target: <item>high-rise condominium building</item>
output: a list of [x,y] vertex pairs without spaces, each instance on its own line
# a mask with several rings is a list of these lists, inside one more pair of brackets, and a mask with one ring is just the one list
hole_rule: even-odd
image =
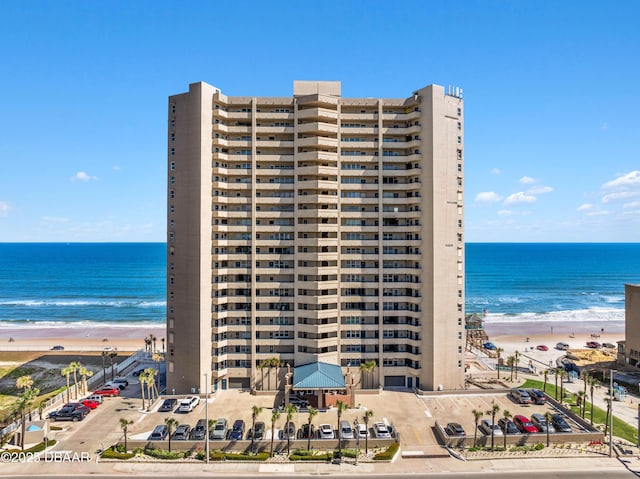
[[191,83],[188,92],[168,98],[167,389],[182,393],[205,388],[205,380],[214,388],[284,388],[282,375],[266,386],[275,358],[285,371],[315,363],[339,366],[355,387],[406,387],[426,390],[463,388],[464,380],[464,244],[463,229],[464,111],[460,92],[433,85],[417,90],[407,98],[341,98],[341,82],[295,81],[292,97],[227,96],[207,83]]

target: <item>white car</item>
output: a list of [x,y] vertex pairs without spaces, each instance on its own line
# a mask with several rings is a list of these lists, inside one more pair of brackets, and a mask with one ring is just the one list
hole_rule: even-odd
[[182,400],[181,400],[178,408],[178,412],[183,412],[187,413],[192,411],[200,402],[200,398],[196,396],[189,396]]
[[376,438],[378,438],[391,439],[391,435],[388,428],[387,429],[387,425],[382,422],[377,422],[373,424],[373,430]]
[[334,439],[335,435],[332,426],[328,424],[321,424],[318,429],[319,433],[319,438],[322,439]]
[[369,432],[367,426],[364,424],[358,424],[357,430],[356,430],[358,438],[363,439],[369,436]]
[[491,436],[493,428],[493,433],[494,437],[497,436],[503,436],[503,432],[501,428],[500,428],[498,424],[493,424],[490,419],[483,419],[478,427],[486,436]]

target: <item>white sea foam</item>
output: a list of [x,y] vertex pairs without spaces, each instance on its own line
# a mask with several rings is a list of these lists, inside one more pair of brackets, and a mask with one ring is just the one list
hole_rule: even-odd
[[100,321],[94,321],[84,320],[82,321],[0,321],[0,330],[5,329],[60,329],[76,328],[79,327],[87,329],[88,328],[136,328],[143,327],[156,328],[165,326],[164,320],[154,321],[130,321],[126,322]]
[[625,313],[624,309],[612,308],[592,307],[587,309],[538,313],[520,313],[516,314],[496,313],[489,312],[485,318],[485,322],[490,323],[553,322],[624,322],[625,318]]
[[98,301],[76,300],[7,300],[5,301],[0,301],[0,306],[14,306],[37,307],[76,307],[97,306],[120,307],[139,307],[143,308],[156,307],[166,307],[166,301],[148,301],[126,300],[112,300]]

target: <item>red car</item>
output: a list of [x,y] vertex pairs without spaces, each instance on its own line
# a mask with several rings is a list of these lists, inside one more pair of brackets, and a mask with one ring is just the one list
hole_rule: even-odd
[[97,394],[99,395],[112,397],[117,396],[121,393],[120,392],[118,388],[104,387],[96,390],[95,390],[93,394]]
[[535,433],[539,432],[533,423],[526,417],[522,415],[517,415],[513,417],[513,421],[522,433]]
[[90,409],[96,409],[100,403],[90,400],[86,399],[81,401],[81,404]]
[[548,351],[549,348],[545,345],[539,345],[535,347],[537,348],[536,349],[540,351]]
[[585,344],[588,348],[597,349],[601,347],[601,344],[595,341],[589,341]]

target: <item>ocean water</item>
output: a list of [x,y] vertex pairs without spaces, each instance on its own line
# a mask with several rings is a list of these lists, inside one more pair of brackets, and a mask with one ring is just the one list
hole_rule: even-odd
[[0,327],[50,326],[66,326],[70,323],[82,323],[86,326],[96,323],[123,327],[150,324],[162,324],[165,320],[166,298],[165,293],[166,247],[165,243],[0,243]]
[[[164,324],[166,310],[165,243],[26,243],[22,244],[0,243],[0,327],[17,327],[65,326],[81,323],[86,327],[95,324],[122,327]],[[481,312],[486,309],[488,322],[573,321],[624,321],[624,283],[640,283],[640,244],[520,244],[472,243],[466,245],[466,312]]]
[[574,322],[599,321],[624,321],[624,283],[640,283],[640,243],[472,243],[466,245],[466,312],[487,312],[487,322],[520,322],[543,321]]

